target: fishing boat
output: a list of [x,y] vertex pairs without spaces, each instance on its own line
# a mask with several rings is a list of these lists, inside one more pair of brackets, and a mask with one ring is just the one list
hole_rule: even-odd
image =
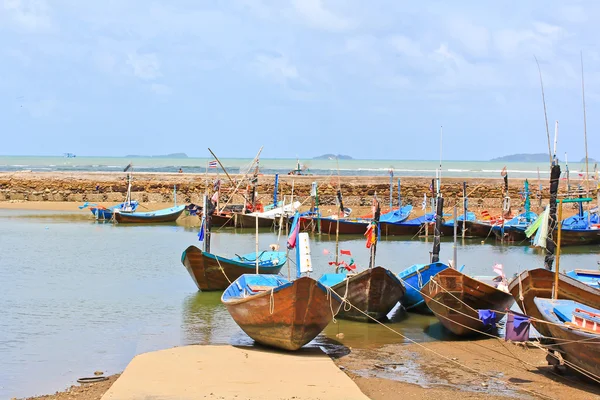
[[[553,289],[555,282],[555,273],[549,270],[542,268],[527,270],[522,272],[516,277],[509,282],[508,289],[517,303],[520,309],[526,314],[539,320],[543,318],[535,306],[534,300],[536,297],[541,298],[551,298],[553,293]],[[600,290],[586,284],[580,281],[559,272],[558,277],[558,286],[557,299],[572,300],[587,306],[595,307],[600,304]],[[549,336],[550,334],[546,324],[539,324],[534,320],[533,325],[543,336]]]
[[425,300],[421,294],[420,291],[429,281],[433,276],[450,267],[442,262],[434,262],[436,263],[424,264],[416,264],[404,270],[398,274],[398,276],[405,286],[405,293],[401,300],[402,305],[407,311],[410,310],[432,313],[425,303]]
[[356,274],[341,273],[332,273],[324,274],[318,281],[331,289],[355,307],[343,306],[336,317],[363,322],[370,322],[374,320],[381,320],[385,318],[403,296],[405,291],[403,283],[392,272],[385,268],[379,267],[369,268]]
[[582,282],[597,289],[600,289],[600,270],[580,269],[576,269],[567,272],[566,275],[577,280]]
[[[470,277],[452,268],[447,268],[432,277],[428,283],[420,290],[428,307],[432,310],[443,326],[456,335],[461,336],[470,336],[495,329],[496,325],[504,316],[504,312],[509,309],[515,301],[511,294],[491,285]],[[480,318],[478,310],[489,310],[489,319],[485,322]]]
[[552,338],[554,342],[549,348],[560,353],[567,366],[588,377],[600,378],[600,345],[600,309],[591,307],[571,300],[560,300],[540,298],[536,297],[534,301],[537,313],[546,324],[548,336]]
[[535,222],[538,216],[535,212],[527,211],[522,213],[507,221],[500,224],[496,224],[492,226],[492,231],[497,239],[512,242],[521,242],[526,240],[527,238],[525,231],[531,224]]
[[[321,217],[320,220],[321,233],[330,234],[335,234],[339,224],[339,234],[363,235],[371,221],[369,218],[353,218]],[[381,215],[380,223],[383,235],[397,235],[397,232],[404,234],[401,227],[397,227],[397,224],[402,224],[409,216],[412,211],[412,205],[408,205]],[[300,217],[302,230],[308,230],[312,221],[316,217]]]
[[387,236],[414,236],[419,234],[428,224],[432,224],[435,220],[435,213],[427,213],[427,214],[398,223],[384,222],[379,223],[382,235]]
[[115,210],[114,213],[115,220],[119,223],[158,223],[175,222],[183,212],[185,208],[185,205],[180,205],[172,207],[148,212],[122,212],[119,210]]
[[[330,322],[341,305],[341,299],[336,293],[311,277],[299,275],[312,271],[307,233],[299,233],[294,229],[288,243],[293,239],[293,246],[297,248],[297,279],[291,281],[280,276],[256,274],[244,274],[229,285],[220,299],[234,320],[242,330],[256,342],[268,346],[290,351],[297,350],[315,338]],[[296,247],[296,237],[299,243]]]
[[[187,270],[199,290],[208,291],[224,290],[234,280],[245,274],[254,272],[256,264],[256,253],[252,253],[240,255],[230,258],[223,257],[203,251],[197,247],[192,245],[187,248],[182,254],[181,261]],[[286,252],[263,251],[258,254],[259,273],[263,275],[272,274],[278,274],[287,261]]]
[[128,201],[109,207],[104,207],[96,204],[84,203],[84,205],[79,207],[82,208],[89,207],[96,220],[107,220],[107,221],[112,219],[116,211],[124,213],[131,212],[135,212],[139,204],[134,200],[132,201]]
[[258,223],[258,227],[263,228],[270,228],[275,226],[281,216],[287,216],[292,215],[302,204],[297,201],[293,203],[270,209],[266,208],[265,211],[248,213],[235,213],[234,218],[234,225],[239,228],[254,228]]

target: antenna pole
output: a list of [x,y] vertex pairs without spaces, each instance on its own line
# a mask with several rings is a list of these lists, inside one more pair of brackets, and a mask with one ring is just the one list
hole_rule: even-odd
[[550,140],[549,128],[547,115],[547,111],[545,99],[544,89],[542,77],[541,70],[537,57],[534,56],[538,69],[540,79],[541,89],[543,104],[545,120],[547,137],[548,145],[548,149],[550,161],[550,165],[552,166],[552,156]]
[[585,176],[586,183],[586,190],[589,194],[589,170],[588,153],[587,138],[586,115],[585,95],[584,80],[583,63],[583,59],[582,52],[580,52],[581,64],[582,88],[582,92],[583,114],[584,138],[585,150],[586,177]]

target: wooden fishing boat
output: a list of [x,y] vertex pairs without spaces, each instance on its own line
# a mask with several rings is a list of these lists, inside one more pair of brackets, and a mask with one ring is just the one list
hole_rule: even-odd
[[235,227],[240,228],[255,228],[258,223],[258,228],[271,228],[275,225],[275,221],[274,217],[268,217],[256,216],[252,214],[235,213],[233,218]]
[[[485,238],[489,237],[492,233],[492,229],[493,225],[488,222],[475,220],[468,220],[464,222],[464,236],[471,238]],[[446,223],[442,225],[441,232],[442,236],[453,236],[454,231],[454,227],[453,223]],[[458,220],[457,233],[462,236],[463,226],[463,222]]]
[[427,306],[423,297],[419,291],[427,284],[431,278],[440,272],[450,267],[442,262],[435,262],[437,263],[425,264],[416,264],[404,270],[397,275],[405,285],[405,293],[401,300],[402,306],[407,310],[413,310],[421,312],[432,312]]
[[[364,234],[367,228],[370,221],[366,220],[358,220],[354,221],[345,219],[339,219],[339,234],[349,234],[360,235]],[[335,218],[320,218],[321,230],[321,234],[335,235],[337,228],[338,224],[338,220]],[[300,223],[304,225],[308,222],[304,217],[300,217]]]
[[185,205],[181,205],[149,212],[120,212],[119,210],[115,210],[115,220],[120,223],[156,223],[175,222],[185,209]]
[[585,375],[592,374],[600,378],[600,341],[600,330],[594,331],[593,326],[600,327],[600,310],[569,300],[554,300],[535,297],[534,302],[536,311],[547,324],[545,324],[550,337],[554,339],[554,343],[551,347],[552,350],[558,351],[566,362],[566,366],[576,370],[581,369]]
[[293,351],[300,348],[315,338],[327,325],[332,319],[336,310],[340,307],[341,301],[338,295],[317,281],[309,277],[301,277],[291,282],[282,277],[274,275],[255,275],[245,274],[236,279],[223,293],[221,300],[235,321],[245,333],[258,343],[276,348]]
[[228,213],[224,212],[220,213],[216,212],[215,213],[211,215],[211,223],[212,227],[218,228],[225,227],[234,226],[234,214],[232,213]]
[[494,224],[492,227],[492,231],[498,240],[511,242],[521,242],[527,240],[527,237],[525,231],[538,217],[536,213],[531,211],[528,211],[520,214],[502,224]]
[[[227,288],[230,283],[244,274],[255,272],[256,264],[256,253],[247,254],[231,259],[204,252],[195,246],[189,246],[182,254],[181,261],[188,271],[199,290],[208,291],[223,290]],[[287,261],[286,252],[273,252],[265,251],[259,254],[259,274],[278,274]]]
[[[555,279],[555,273],[543,268],[539,268],[531,270],[524,271],[509,283],[508,288],[513,297],[524,314],[528,315],[537,319],[543,319],[536,307],[534,301],[534,297],[545,298],[551,298]],[[594,288],[568,276],[561,273],[558,275],[559,279],[557,299],[572,300],[585,305],[593,307],[600,305],[600,290]],[[543,336],[549,336],[550,334],[546,324],[540,324],[533,321],[534,326]]]
[[348,300],[353,307],[346,305],[340,310],[337,317],[362,322],[373,322],[372,318],[377,320],[384,319],[402,297],[405,291],[403,283],[390,271],[382,267],[373,267],[356,274],[337,273],[325,274],[318,281],[334,291],[340,296]]
[[[398,223],[380,222],[380,231],[383,236],[414,236],[424,231],[425,227],[432,224],[434,221],[434,213],[430,213],[422,216]],[[429,227],[430,231],[433,231],[433,227]]]
[[579,281],[584,283],[597,289],[600,289],[600,270],[578,269],[566,272],[566,275]]
[[430,279],[429,283],[424,286],[421,291],[427,305],[438,318],[441,324],[457,336],[470,336],[482,332],[492,330],[500,320],[504,317],[504,313],[496,313],[491,325],[485,326],[483,322],[479,319],[478,310],[495,310],[503,312],[511,307],[514,301],[510,293],[504,291],[468,276],[452,268],[448,268],[441,271]]

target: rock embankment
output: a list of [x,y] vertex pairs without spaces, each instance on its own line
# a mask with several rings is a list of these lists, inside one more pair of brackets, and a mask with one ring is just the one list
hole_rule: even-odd
[[[0,201],[122,202],[127,190],[126,174],[42,172],[22,172],[18,173],[0,173]],[[308,198],[313,180],[318,183],[320,204],[325,206],[334,205],[338,183],[343,195],[344,206],[352,207],[369,206],[375,192],[385,209],[389,202],[389,179],[385,177],[366,177],[280,176],[280,200],[284,194],[288,202],[293,192],[295,198],[304,201]],[[132,185],[132,198],[145,203],[164,203],[173,201],[173,187],[177,187],[177,203],[201,203],[205,187],[211,191],[217,175],[184,174],[135,173]],[[442,180],[442,193],[446,200],[446,206],[457,204],[462,208],[462,184],[466,181],[470,208],[475,211],[483,209],[500,209],[504,182],[500,179],[471,179],[448,178]],[[431,178],[406,177],[401,179],[401,190],[402,202],[420,208],[424,195],[431,197]],[[523,179],[510,179],[509,194],[513,211],[522,207]],[[259,176],[258,185],[259,198],[266,204],[271,202],[274,182],[273,176]],[[241,177],[232,177],[236,185],[221,173],[221,203],[227,201]],[[538,182],[530,184],[532,209],[537,210],[539,202]],[[248,182],[243,181],[231,202],[240,203]],[[548,198],[548,182],[544,182],[541,193],[543,200]],[[397,186],[393,190],[394,204],[397,204]],[[596,196],[595,187],[591,195]]]

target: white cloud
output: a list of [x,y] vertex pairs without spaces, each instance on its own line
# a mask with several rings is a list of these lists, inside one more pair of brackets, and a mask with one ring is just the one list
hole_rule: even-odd
[[160,65],[158,57],[155,53],[141,54],[136,53],[128,54],[128,59],[127,64],[131,66],[133,70],[134,75],[141,79],[146,80],[153,80],[161,76]]
[[466,18],[462,17],[452,18],[448,25],[448,34],[459,42],[459,43],[470,55],[479,56],[487,54],[490,40],[490,34],[487,28],[473,23]]
[[398,52],[406,56],[411,57],[421,57],[423,54],[419,43],[405,36],[401,35],[393,35],[389,40],[394,49]]
[[325,8],[322,0],[293,0],[293,4],[296,10],[307,22],[313,26],[324,30],[333,31],[344,31],[350,29],[353,25],[352,21],[346,18],[337,15]]
[[45,0],[4,0],[4,9],[11,20],[15,24],[20,28],[25,30],[34,32],[47,30],[52,27],[52,23],[49,13],[49,6]]
[[291,80],[299,79],[299,74],[297,69],[284,55],[274,55],[260,54],[256,56],[254,65],[259,74],[263,77],[273,81],[281,85],[286,85]]
[[156,83],[152,83],[150,86],[151,91],[159,95],[163,95],[164,96],[169,95],[172,93],[172,89],[168,85]]

